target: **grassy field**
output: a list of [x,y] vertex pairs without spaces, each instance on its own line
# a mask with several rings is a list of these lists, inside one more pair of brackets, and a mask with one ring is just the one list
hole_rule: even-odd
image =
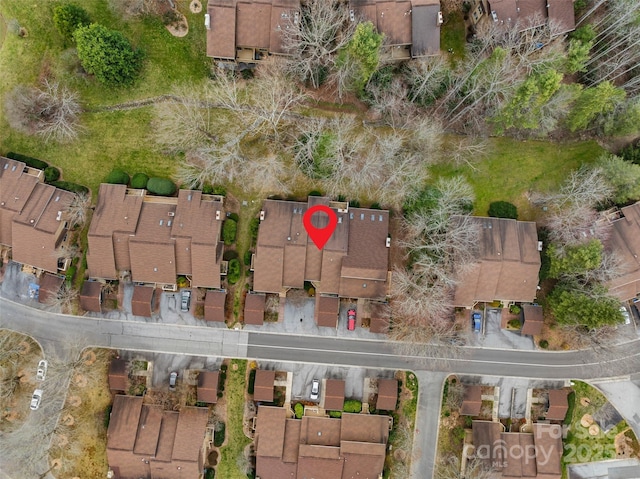
[[463,175],[474,188],[476,196],[475,215],[486,215],[490,202],[502,200],[512,202],[518,207],[519,220],[536,220],[537,212],[529,204],[526,196],[529,191],[548,191],[559,185],[570,171],[585,163],[593,162],[604,151],[596,142],[580,142],[561,144],[542,141],[519,141],[508,138],[490,138],[486,156],[473,163],[457,166],[444,163],[431,167],[432,177]]
[[[563,465],[612,459],[616,457],[616,452],[614,441],[616,435],[628,428],[627,422],[622,421],[605,434],[601,429],[596,435],[590,435],[588,429],[581,425],[581,418],[586,414],[593,415],[600,407],[606,403],[606,399],[599,391],[585,383],[578,381],[574,381],[573,389],[575,393],[575,404],[567,436],[564,442],[564,450],[562,460]],[[580,402],[585,397],[590,403],[585,406]],[[566,468],[563,472],[563,477],[566,477]],[[637,448],[637,439],[635,443]]]
[[246,437],[243,430],[244,401],[246,386],[246,376],[247,360],[231,360],[227,373],[226,385],[224,394],[227,399],[226,445],[222,447],[220,461],[216,469],[216,477],[228,479],[246,479],[247,475],[238,469],[238,458],[242,456],[246,446],[252,442]]
[[448,53],[451,59],[455,61],[463,59],[465,55],[466,35],[466,29],[464,20],[461,12],[445,13],[445,22],[442,26],[440,35],[441,45],[441,50]]

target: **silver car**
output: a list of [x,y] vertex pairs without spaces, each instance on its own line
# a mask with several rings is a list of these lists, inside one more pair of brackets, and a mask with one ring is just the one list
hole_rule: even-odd
[[31,410],[37,410],[39,407],[42,397],[42,393],[43,393],[42,389],[36,389],[33,393],[31,400],[30,407]]
[[311,400],[317,400],[319,396],[319,380],[315,378],[312,382],[311,392],[310,397]]
[[189,290],[182,290],[181,295],[181,312],[188,312],[190,308],[191,291]]
[[631,320],[629,312],[625,306],[620,306],[620,309],[619,309],[622,314],[624,318],[624,324],[628,325],[629,324],[631,323]]
[[36,380],[40,381],[44,381],[45,380],[48,366],[48,362],[46,360],[42,359],[43,360],[40,360],[37,367]]

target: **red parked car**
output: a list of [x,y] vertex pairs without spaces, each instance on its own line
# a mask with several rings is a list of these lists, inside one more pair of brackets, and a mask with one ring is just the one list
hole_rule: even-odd
[[349,331],[351,331],[355,330],[356,324],[356,312],[354,309],[350,309],[349,311],[348,309],[348,322],[347,326]]

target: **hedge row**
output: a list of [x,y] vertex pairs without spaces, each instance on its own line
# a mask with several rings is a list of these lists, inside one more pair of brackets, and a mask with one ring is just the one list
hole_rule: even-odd
[[77,184],[72,182],[64,181],[53,181],[48,183],[58,188],[68,191],[76,193],[81,193],[88,194],[89,192],[88,188],[82,185]]
[[49,165],[45,162],[41,160],[14,152],[10,152],[6,154],[7,158],[8,158],[23,162],[28,166],[34,168],[41,170],[45,170]]

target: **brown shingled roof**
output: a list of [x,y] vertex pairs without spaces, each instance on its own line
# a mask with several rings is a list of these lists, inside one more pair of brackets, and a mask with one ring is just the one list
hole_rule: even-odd
[[640,201],[621,209],[621,217],[612,222],[611,235],[607,242],[607,249],[615,254],[621,261],[623,272],[622,276],[615,278],[608,283],[610,293],[623,301],[629,300],[640,294]]
[[244,319],[244,323],[247,324],[262,325],[264,321],[265,306],[266,300],[266,295],[258,293],[248,293],[245,298]]
[[569,391],[565,389],[553,389],[549,391],[549,407],[545,417],[550,420],[564,421],[566,415],[568,410],[568,398]]
[[225,322],[225,302],[227,293],[224,291],[215,291],[209,290],[206,294],[204,305],[204,319],[208,321]]
[[47,303],[51,299],[55,299],[64,281],[64,277],[48,273],[46,273],[40,278],[39,301],[41,303]]
[[329,296],[317,295],[316,297],[314,313],[315,321],[318,326],[336,328],[337,326],[339,309],[339,298],[334,296]]
[[342,411],[344,405],[345,393],[345,380],[326,379],[325,392],[324,408],[328,410],[333,410]]
[[282,44],[282,30],[286,28],[291,20],[290,16],[300,9],[300,0],[210,0],[207,11],[210,16],[210,28],[207,32],[207,55],[211,57],[226,60],[235,60],[239,49],[256,49],[265,50],[270,53],[281,54],[286,53]]
[[543,311],[542,307],[538,305],[522,305],[524,323],[521,332],[524,335],[537,335],[541,334],[543,325],[544,324]]
[[55,273],[58,269],[58,257],[56,251],[66,231],[66,211],[73,200],[74,194],[43,183],[38,183],[20,213],[15,215],[13,219],[12,236],[12,255],[14,261]]
[[378,396],[375,409],[391,411],[395,410],[397,401],[397,394],[398,384],[396,379],[378,379]]
[[537,294],[538,276],[540,265],[540,254],[538,250],[538,240],[536,226],[534,222],[523,222],[510,219],[477,217],[471,219],[479,227],[479,247],[476,264],[461,276],[455,290],[454,305],[458,307],[472,307],[475,302],[501,300],[523,302],[533,302]]
[[465,386],[464,396],[460,411],[460,415],[473,416],[478,416],[480,413],[482,403],[481,396],[481,386],[477,385],[473,385],[469,386]]
[[273,402],[274,396],[274,391],[275,371],[263,370],[256,370],[254,386],[254,401]]
[[134,285],[134,289],[131,302],[132,314],[144,317],[151,317],[154,308],[155,288],[147,286]]
[[218,390],[219,374],[218,370],[214,372],[210,371],[201,371],[198,376],[197,397],[197,401],[207,403],[213,404],[217,403],[218,398],[217,396]]
[[102,312],[101,304],[102,302],[102,282],[86,280],[83,284],[82,290],[80,296],[80,304],[82,309],[86,311],[97,312]]
[[[345,211],[332,204],[338,218],[336,229],[322,251],[318,250],[308,237],[302,219],[309,207],[319,204],[330,205],[327,197],[309,197],[307,202],[292,202],[276,200],[266,200],[263,204],[262,215],[264,219],[260,223],[254,266],[254,291],[279,293],[291,287],[301,288],[305,281],[313,281],[317,292],[345,297],[379,299],[387,297],[389,249],[386,245],[389,228],[387,211],[353,208]],[[310,221],[316,228],[323,228],[327,222],[327,216],[315,213]]]
[[260,405],[258,409],[256,424],[256,438],[257,444],[256,455],[260,457],[282,457],[284,440],[286,412],[284,408],[264,406]]
[[175,285],[177,275],[191,275],[191,284],[195,287],[220,288],[220,264],[222,257],[222,246],[219,240],[221,223],[224,216],[222,203],[217,197],[192,190],[179,190],[178,198],[146,196],[144,190],[127,189],[125,185],[112,185],[102,184],[88,236],[89,248],[87,257],[89,276],[93,278],[117,279],[119,271],[130,271],[133,282]]
[[33,170],[27,167],[25,163],[0,156],[0,243],[8,246],[12,246],[12,222],[15,215],[21,212],[36,186],[40,181]]
[[109,372],[108,375],[109,389],[113,391],[126,391],[128,388],[128,377],[126,369],[127,365],[126,361],[122,359],[113,359],[110,364]]

